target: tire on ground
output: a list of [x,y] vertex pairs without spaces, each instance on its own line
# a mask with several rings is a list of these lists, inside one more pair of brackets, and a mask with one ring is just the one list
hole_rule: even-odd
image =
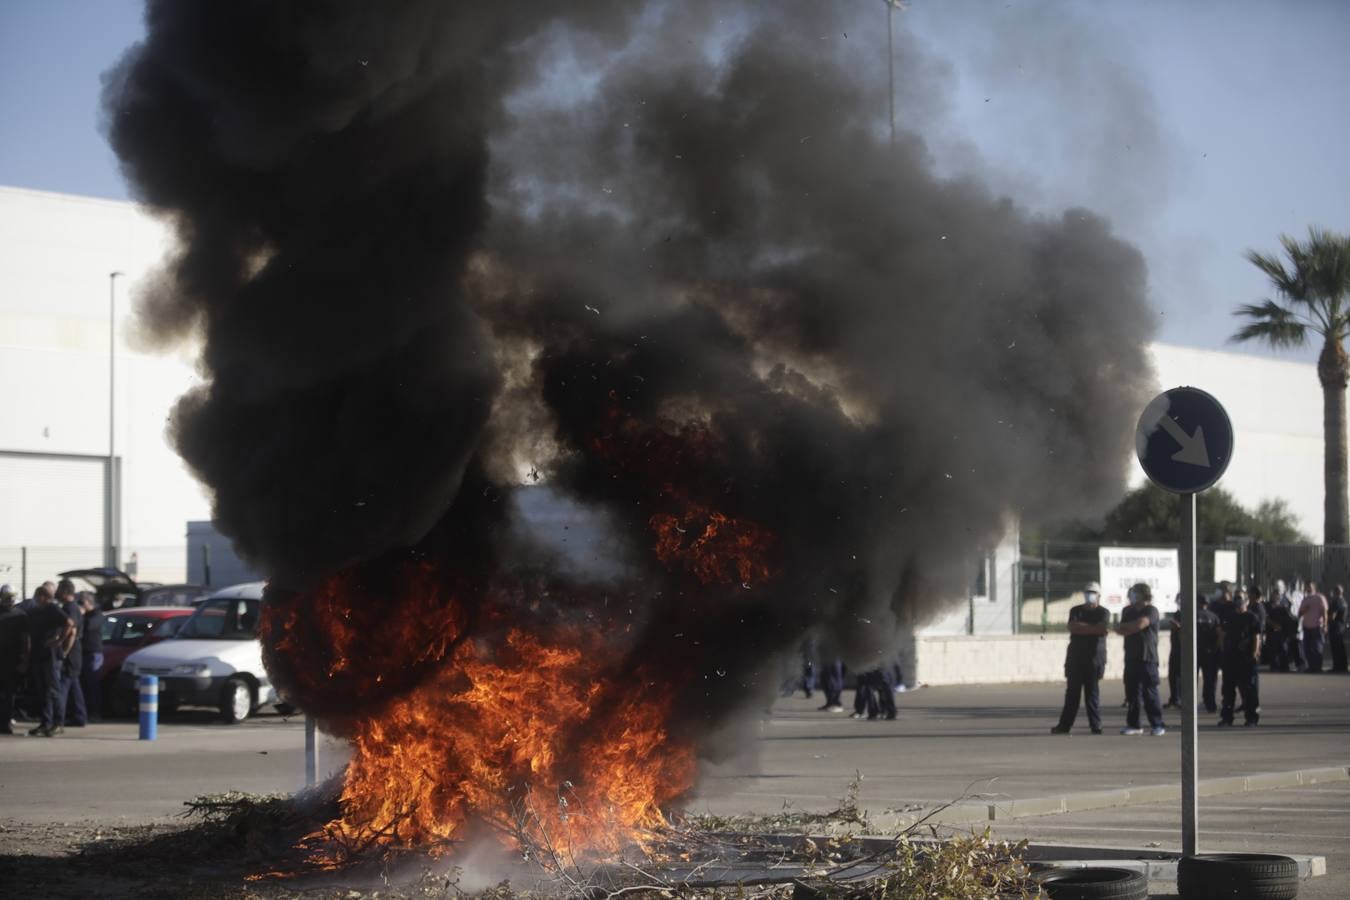
[[1297,897],[1299,880],[1297,863],[1289,857],[1271,854],[1243,853],[1214,853],[1182,858],[1178,865],[1178,894],[1190,900],[1249,898],[1253,900],[1293,900]]
[[1148,900],[1148,882],[1145,874],[1131,869],[1108,867],[1085,867],[1076,869],[1054,868],[1036,877],[1043,891],[1052,900]]

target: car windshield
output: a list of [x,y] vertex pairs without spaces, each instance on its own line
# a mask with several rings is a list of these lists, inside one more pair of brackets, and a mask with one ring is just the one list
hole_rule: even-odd
[[174,606],[189,607],[201,596],[209,591],[209,589],[186,585],[175,585],[149,589],[141,591],[140,604],[147,606]]
[[158,620],[147,616],[142,616],[111,614],[104,617],[102,629],[103,642],[114,645],[137,644],[154,630]]
[[217,598],[204,601],[179,630],[176,639],[205,639],[250,640],[256,637],[259,606],[259,601],[255,599]]

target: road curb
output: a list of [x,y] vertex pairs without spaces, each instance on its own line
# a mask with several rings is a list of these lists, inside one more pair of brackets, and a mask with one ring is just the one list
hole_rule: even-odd
[[[868,830],[874,833],[898,833],[921,821],[937,825],[964,827],[989,822],[1129,806],[1180,801],[1181,789],[1179,784],[1160,784],[1118,789],[1069,793],[1044,797],[983,801],[963,801],[932,813],[886,813],[870,817]],[[1308,785],[1350,781],[1350,765],[1203,779],[1196,785],[1200,797],[1212,797]]]
[[[1179,784],[1135,786],[1127,789],[1070,793],[1063,795],[992,802],[987,805],[988,820],[995,821],[1116,807],[1180,801],[1181,789]],[[1350,765],[1205,779],[1198,782],[1197,793],[1203,798],[1315,784],[1350,781]]]

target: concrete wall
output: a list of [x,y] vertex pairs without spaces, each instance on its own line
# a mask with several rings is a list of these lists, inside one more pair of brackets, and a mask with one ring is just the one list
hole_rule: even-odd
[[[1016,682],[1061,682],[1064,678],[1063,668],[1068,641],[1068,634],[1021,634],[997,636],[962,636],[918,635],[913,642],[913,671],[906,670],[906,682],[930,685],[1011,683]],[[1120,679],[1123,674],[1123,638],[1110,634],[1108,640],[1106,679]],[[1159,635],[1160,672],[1165,682],[1171,635],[1166,633]]]

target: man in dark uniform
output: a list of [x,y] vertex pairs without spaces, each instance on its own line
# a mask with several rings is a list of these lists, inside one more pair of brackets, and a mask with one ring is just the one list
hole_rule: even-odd
[[39,724],[28,732],[32,736],[50,737],[65,730],[56,716],[61,690],[61,670],[65,652],[73,643],[74,626],[57,605],[50,589],[44,584],[34,592],[34,604],[28,614],[32,652],[30,670],[36,693],[41,702]]
[[1219,622],[1218,617],[1208,609],[1208,605],[1202,597],[1197,600],[1196,620],[1197,664],[1201,677],[1201,691],[1203,705],[1207,712],[1213,713],[1217,711],[1216,692],[1217,680],[1221,659],[1218,630]]
[[56,599],[66,617],[73,625],[74,635],[64,648],[64,657],[61,668],[60,697],[57,707],[55,720],[58,725],[70,725],[83,728],[87,721],[87,712],[80,678],[82,670],[83,654],[82,644],[83,630],[83,613],[77,600],[74,583],[68,579],[62,579],[57,586]]
[[1179,684],[1182,666],[1181,661],[1182,630],[1181,611],[1182,594],[1177,594],[1176,599],[1177,609],[1164,617],[1163,627],[1169,631],[1169,668],[1168,672],[1169,696],[1163,708],[1180,708]]
[[1336,585],[1329,600],[1328,627],[1327,633],[1332,657],[1331,671],[1343,673],[1347,672],[1347,651],[1346,644],[1347,602],[1343,585]]
[[15,605],[15,595],[9,584],[0,585],[0,734],[12,734],[15,709],[15,697],[21,686],[28,667],[30,652],[30,640],[27,614]]
[[1067,682],[1064,704],[1058,724],[1050,729],[1053,734],[1068,734],[1076,718],[1081,694],[1085,705],[1089,726],[1093,734],[1102,734],[1099,698],[1099,682],[1105,671],[1106,659],[1106,636],[1108,632],[1109,612],[1100,606],[1100,586],[1094,582],[1084,587],[1084,603],[1074,606],[1069,613],[1068,627],[1070,635],[1064,669]]
[[[1248,611],[1252,613],[1258,620],[1262,635],[1266,633],[1270,616],[1270,606],[1259,587],[1253,585],[1248,592],[1249,598]],[[1258,660],[1258,664],[1268,656],[1268,651],[1263,638],[1261,652],[1262,659]]]
[[101,719],[101,689],[99,673],[104,660],[102,630],[104,623],[104,615],[92,592],[82,592],[77,595],[83,616],[83,629],[80,643],[82,654],[80,679],[88,720],[96,721]]
[[1289,672],[1292,660],[1289,648],[1297,633],[1297,622],[1292,611],[1292,603],[1285,589],[1284,581],[1277,581],[1275,587],[1275,595],[1268,607],[1267,638],[1270,643],[1270,648],[1267,654],[1271,671]]
[[1130,606],[1123,610],[1116,631],[1125,637],[1125,683],[1128,702],[1127,723],[1120,733],[1130,735],[1143,733],[1140,724],[1140,710],[1141,704],[1147,715],[1152,736],[1160,736],[1167,733],[1163,721],[1159,691],[1159,659],[1157,649],[1160,614],[1152,602],[1150,586],[1142,582],[1134,585],[1129,592]]
[[1246,609],[1247,601],[1245,595],[1240,595],[1235,601],[1235,610],[1219,628],[1223,652],[1223,671],[1222,706],[1219,725],[1230,727],[1233,723],[1235,694],[1241,694],[1245,725],[1254,726],[1258,724],[1260,711],[1259,702],[1258,663],[1260,651],[1261,631],[1256,616]]
[[[1283,580],[1277,580],[1274,603],[1288,614],[1289,626],[1283,630],[1284,645],[1280,649],[1285,661],[1282,671],[1300,671],[1305,667],[1299,633],[1299,622],[1295,600],[1295,595],[1289,592]],[[1302,596],[1300,592],[1298,599]]]

